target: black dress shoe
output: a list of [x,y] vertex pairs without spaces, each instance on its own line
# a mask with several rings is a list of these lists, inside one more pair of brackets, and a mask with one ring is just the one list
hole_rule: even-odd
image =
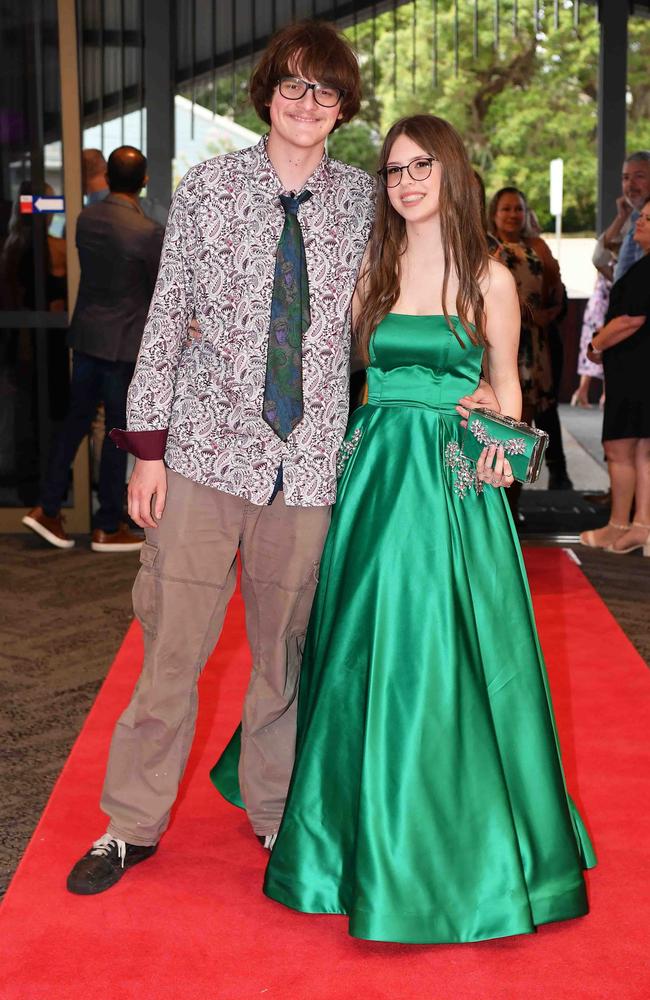
[[548,489],[557,491],[572,490],[574,485],[566,473],[558,473],[550,472],[549,474]]
[[74,866],[67,879],[67,889],[74,894],[91,895],[105,891],[119,881],[128,869],[152,856],[157,849],[157,845],[147,846],[132,845],[111,837],[107,834],[95,842],[92,847]]
[[611,505],[611,491],[605,491],[607,492],[587,493],[583,493],[582,496],[583,500],[593,505],[605,507]]

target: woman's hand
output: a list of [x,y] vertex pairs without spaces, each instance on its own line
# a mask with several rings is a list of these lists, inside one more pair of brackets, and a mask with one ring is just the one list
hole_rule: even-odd
[[602,365],[602,351],[595,351],[592,342],[590,342],[587,347],[586,356],[588,361],[593,362],[591,363]]
[[607,323],[603,330],[614,336],[624,335],[626,337],[637,331],[643,324],[646,318],[645,316],[634,316],[623,314],[612,319]]
[[508,488],[513,484],[514,478],[509,461],[505,457],[503,445],[496,446],[492,445],[483,449],[476,465],[477,476],[480,481],[496,488],[501,487]]
[[456,406],[456,410],[463,419],[461,423],[462,428],[466,426],[468,416],[470,411],[479,407],[491,410],[498,413],[500,412],[500,406],[497,398],[491,386],[485,381],[481,380],[476,390],[470,395],[461,398]]
[[[627,339],[639,330],[646,320],[645,316],[634,316],[623,314],[612,319],[607,323],[593,336],[591,344],[592,352],[599,354],[606,350]],[[591,358],[588,351],[588,360],[594,360],[593,355]],[[596,361],[601,360],[596,357]]]

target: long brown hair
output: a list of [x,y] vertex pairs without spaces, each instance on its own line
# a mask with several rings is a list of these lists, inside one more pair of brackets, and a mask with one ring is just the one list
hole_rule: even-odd
[[[455,308],[462,327],[473,344],[486,343],[484,298],[480,286],[480,280],[486,272],[489,260],[486,236],[483,228],[476,181],[461,137],[447,121],[433,115],[419,114],[397,120],[386,136],[380,154],[380,170],[386,165],[393,144],[399,136],[405,135],[438,160],[442,167],[439,203],[444,260],[442,295],[443,312],[450,329],[463,344],[447,312],[446,296],[451,269],[455,268],[459,284]],[[368,245],[366,263],[360,276],[363,304],[355,330],[361,354],[368,363],[369,342],[375,328],[391,309],[399,297],[401,273],[401,258],[406,248],[406,226],[404,218],[392,207],[384,183],[377,185],[375,218]],[[473,315],[474,331],[469,323]]]

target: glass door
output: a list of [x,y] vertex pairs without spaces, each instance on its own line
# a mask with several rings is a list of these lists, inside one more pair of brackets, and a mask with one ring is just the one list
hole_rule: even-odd
[[[76,55],[75,0],[26,0],[22,3],[1,4],[0,31],[3,59],[0,68],[0,532],[21,531],[20,517],[38,502],[40,484],[45,472],[51,440],[67,410],[69,385],[69,352],[65,342],[69,311],[76,292],[74,237],[75,204],[81,205],[80,168],[67,177],[69,163],[80,162],[80,147],[64,160],[64,144],[65,126],[66,115],[79,123],[79,100],[75,66],[69,67],[70,58],[60,59],[61,40],[72,30],[74,64]],[[72,472],[64,511],[68,529],[79,533],[89,528],[88,447],[81,446]],[[61,211],[66,193],[67,211]]]

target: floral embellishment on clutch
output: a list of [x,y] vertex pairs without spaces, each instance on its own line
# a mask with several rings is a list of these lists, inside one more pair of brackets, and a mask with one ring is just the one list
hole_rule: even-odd
[[346,465],[360,441],[362,436],[362,432],[361,428],[357,428],[348,440],[343,441],[337,453],[336,468],[337,478],[341,478]]
[[493,446],[497,447],[502,446],[506,454],[511,455],[523,455],[526,451],[526,442],[524,438],[520,436],[503,440],[491,435],[479,419],[470,420],[469,429],[475,438],[483,445],[487,447]]
[[445,463],[455,475],[454,491],[461,500],[465,498],[468,493],[472,488],[478,497],[483,493],[483,484],[477,477],[475,465],[462,454],[459,444],[455,441],[450,441],[447,445],[445,451]]

